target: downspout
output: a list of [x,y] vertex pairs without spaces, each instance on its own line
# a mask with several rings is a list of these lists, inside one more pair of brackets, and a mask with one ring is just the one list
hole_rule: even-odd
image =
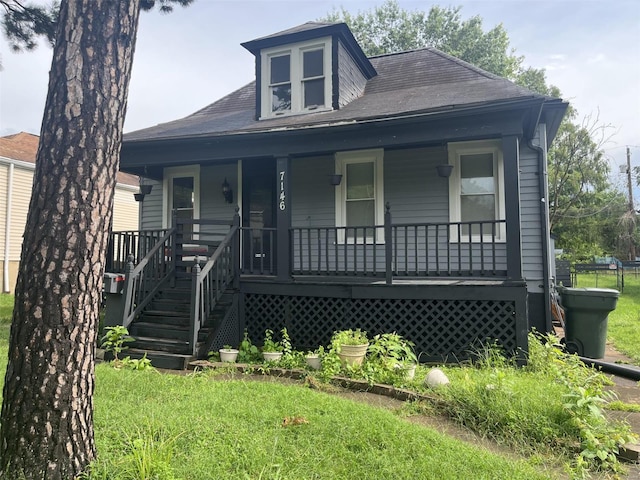
[[14,163],[9,163],[9,169],[7,183],[6,213],[5,222],[4,262],[3,263],[3,293],[10,293],[9,282],[10,239],[11,225],[11,217],[12,205],[13,189]]
[[532,138],[528,138],[527,143],[528,147],[536,151],[538,155],[539,175],[539,187],[541,195],[540,206],[540,214],[542,230],[542,236],[543,272],[543,285],[545,324],[547,332],[553,332],[553,327],[551,313],[551,299],[549,243],[550,234],[549,227],[548,210],[547,179],[548,175],[547,168],[547,161],[544,149],[538,145],[533,144]]

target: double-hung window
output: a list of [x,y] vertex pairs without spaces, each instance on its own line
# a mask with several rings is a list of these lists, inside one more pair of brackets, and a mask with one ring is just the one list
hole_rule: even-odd
[[449,162],[454,166],[453,173],[450,178],[450,221],[456,223],[461,222],[460,230],[456,227],[452,228],[452,241],[458,241],[458,231],[463,238],[470,238],[474,241],[487,240],[495,236],[498,241],[504,239],[504,227],[502,223],[495,223],[495,220],[504,220],[503,160],[499,141],[478,141],[449,144]]
[[348,227],[339,230],[338,241],[362,241],[382,243],[384,239],[383,228],[372,228],[376,226],[382,226],[384,222],[383,173],[383,150],[368,150],[362,151],[336,153],[335,160],[336,172],[342,172],[342,182],[336,189],[336,226],[341,227]]
[[262,55],[262,85],[261,118],[269,118],[283,115],[331,109],[331,38],[326,38],[288,46],[285,48],[279,47],[263,50]]

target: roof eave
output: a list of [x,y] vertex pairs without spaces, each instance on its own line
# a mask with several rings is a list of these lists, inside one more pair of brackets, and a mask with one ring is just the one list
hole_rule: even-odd
[[361,125],[385,122],[410,122],[425,118],[438,116],[442,118],[447,118],[486,113],[494,113],[511,109],[536,109],[542,101],[538,96],[529,98],[508,100],[500,102],[488,101],[460,107],[453,105],[438,108],[395,115],[378,116],[358,119],[348,119],[332,122],[290,126],[282,126],[269,128],[229,132],[193,134],[181,136],[159,137],[152,139],[124,140],[125,144],[140,146],[155,144],[159,142],[168,144],[194,140],[204,140],[212,138],[230,137],[250,135],[260,136],[274,133],[306,131],[317,129],[325,129],[336,128],[348,125]]

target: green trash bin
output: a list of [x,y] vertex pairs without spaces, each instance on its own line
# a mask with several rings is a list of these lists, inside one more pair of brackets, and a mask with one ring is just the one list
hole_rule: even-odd
[[568,352],[577,353],[581,356],[595,359],[604,358],[607,330],[608,314],[615,309],[619,295],[618,290],[595,288],[570,288],[562,287],[558,289],[561,297],[561,303],[565,311],[565,338]]

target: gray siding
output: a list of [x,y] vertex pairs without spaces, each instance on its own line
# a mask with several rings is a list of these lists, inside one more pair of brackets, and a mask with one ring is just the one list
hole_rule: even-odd
[[[232,221],[238,201],[239,188],[238,187],[238,169],[236,163],[202,167],[200,171],[200,218],[204,219],[225,220]],[[230,204],[225,202],[222,192],[222,185],[225,179],[225,177],[233,193],[233,202]],[[226,234],[230,230],[226,227],[202,226],[201,230],[202,232]]]
[[543,279],[542,226],[540,212],[542,195],[540,191],[539,179],[539,168],[537,152],[522,144],[520,150],[520,182],[521,216],[522,263],[523,275],[532,289]]
[[[335,227],[335,187],[330,185],[328,177],[334,168],[333,156],[294,159],[292,163],[292,212],[294,268],[298,269],[338,271],[354,269],[370,273],[384,271],[384,237],[381,227],[377,232],[378,244],[361,242],[354,246],[336,241],[335,230],[322,230],[318,227]],[[447,154],[443,148],[421,148],[406,150],[384,151],[384,198],[391,205],[392,223],[396,225],[422,223],[444,223],[449,222],[448,181],[436,174],[436,165],[447,162]],[[448,228],[422,227],[418,229],[400,226],[394,230],[394,266],[397,271],[433,271],[438,268],[486,270],[495,263],[495,269],[506,270],[505,245],[498,244],[493,248],[485,247],[482,256],[480,244],[462,245],[459,249],[457,243],[447,241]],[[469,257],[474,259],[473,266],[469,267]],[[479,263],[482,257],[484,266]]]
[[145,182],[153,185],[151,193],[145,196],[144,200],[142,203],[142,210],[140,222],[140,228],[143,230],[152,230],[161,229],[163,226],[163,181],[145,180]]
[[359,97],[363,94],[367,80],[342,44],[342,42],[338,42],[338,61],[339,97],[338,102],[340,108]]

